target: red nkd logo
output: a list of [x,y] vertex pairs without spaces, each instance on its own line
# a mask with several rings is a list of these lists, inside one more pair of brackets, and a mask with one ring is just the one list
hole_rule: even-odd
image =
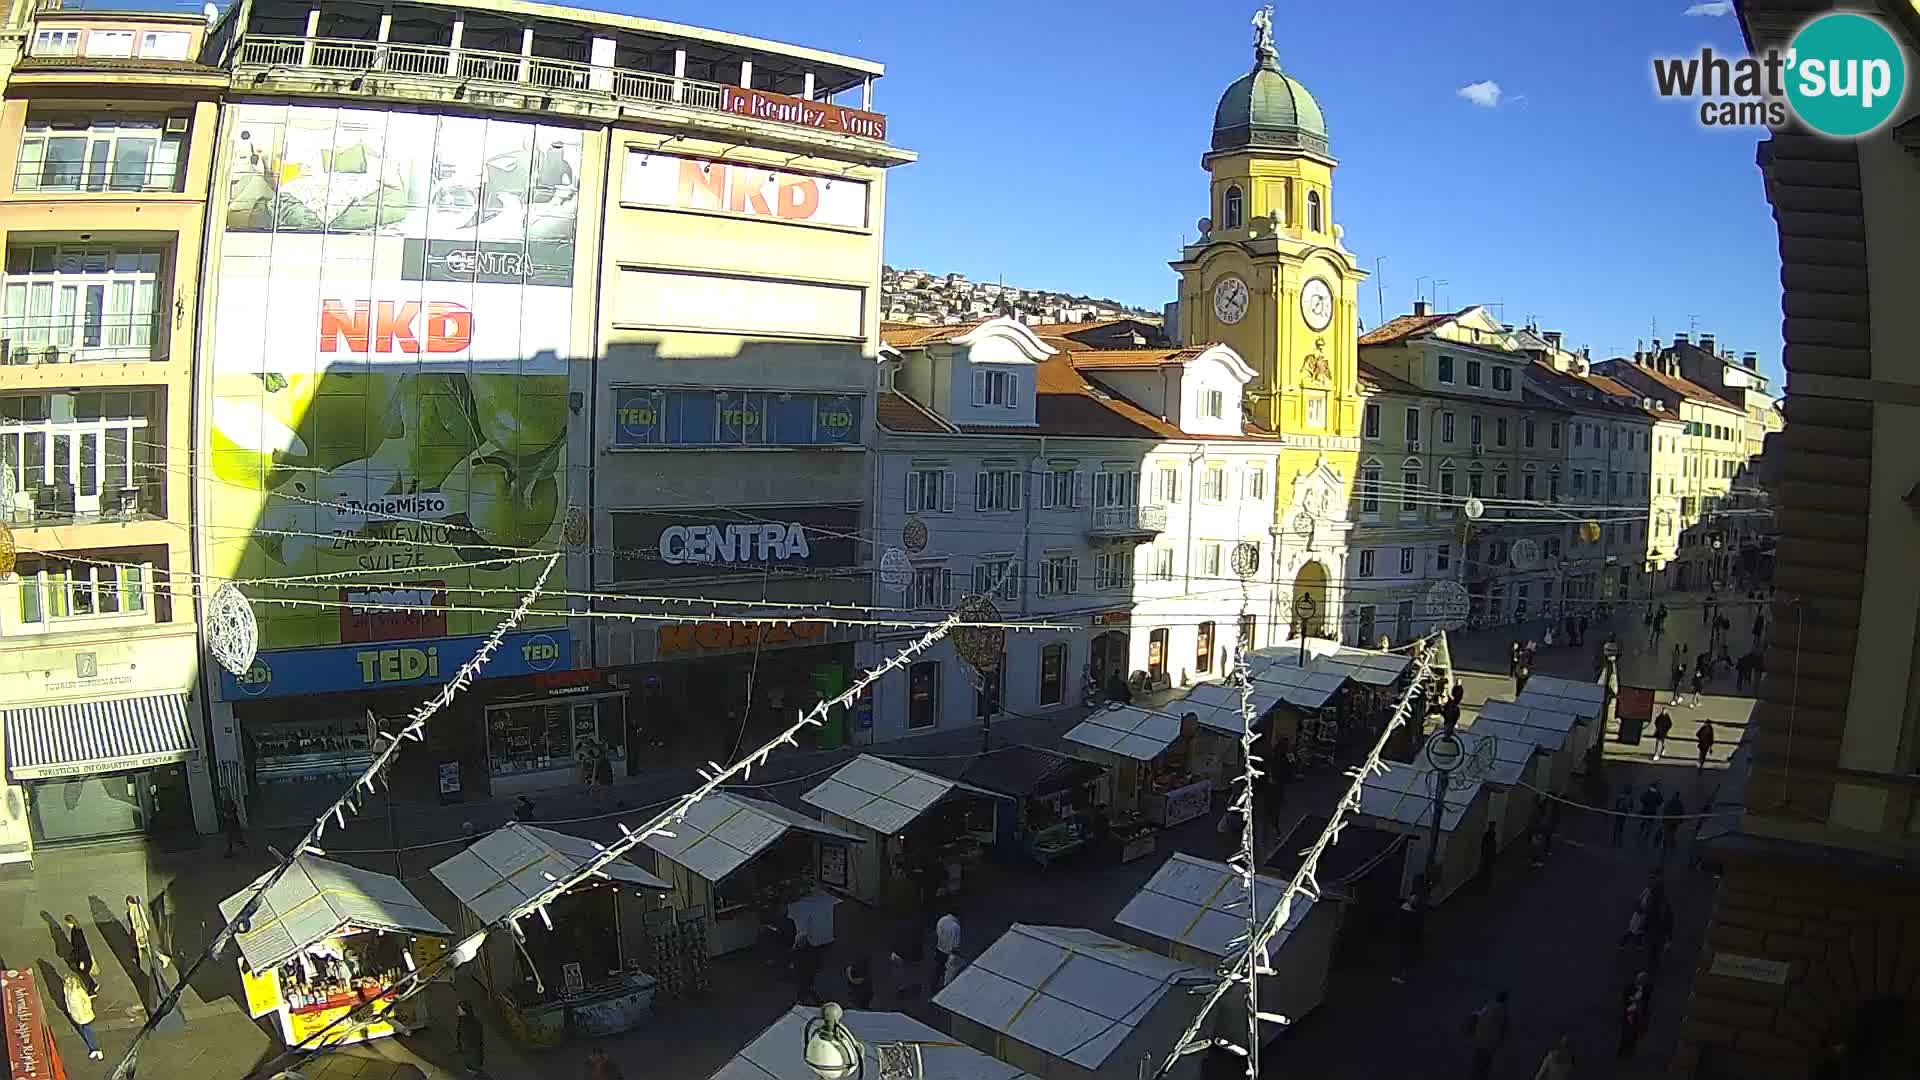
[[472,333],[472,313],[465,306],[450,302],[380,302],[353,301],[350,309],[343,301],[323,300],[319,318],[319,352],[438,354],[464,351],[469,347]]

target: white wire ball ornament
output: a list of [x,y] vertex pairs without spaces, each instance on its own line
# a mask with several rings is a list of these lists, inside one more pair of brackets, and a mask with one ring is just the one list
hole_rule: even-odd
[[912,585],[914,573],[913,567],[905,552],[897,548],[889,548],[882,555],[879,568],[881,584],[890,591],[898,593],[904,592]]
[[1235,574],[1244,579],[1253,577],[1258,572],[1260,548],[1256,543],[1238,543],[1232,550],[1231,565]]
[[956,652],[963,661],[982,671],[992,670],[1000,664],[1005,644],[1005,631],[1002,627],[969,625],[976,623],[998,623],[1002,617],[990,598],[983,594],[971,594],[962,598],[955,610],[962,620],[951,635]]
[[249,601],[233,583],[227,583],[218,590],[207,606],[204,631],[209,649],[215,659],[226,671],[237,676],[249,671],[256,656],[258,644],[258,626]]

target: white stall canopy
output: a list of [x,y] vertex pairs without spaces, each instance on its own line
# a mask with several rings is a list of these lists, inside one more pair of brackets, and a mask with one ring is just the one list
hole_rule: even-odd
[[1298,708],[1310,710],[1323,708],[1344,685],[1348,677],[1348,669],[1323,668],[1311,653],[1307,668],[1300,668],[1297,654],[1282,648],[1279,655],[1257,655],[1250,660],[1249,667],[1256,689],[1266,687],[1283,701]]
[[[481,922],[491,923],[543,892],[557,880],[574,873],[602,852],[602,847],[592,841],[516,821],[496,830],[431,869],[432,874]],[[671,884],[621,857],[610,862],[600,872],[606,879],[664,892],[672,890]]]
[[1015,924],[934,998],[936,1004],[995,1033],[1087,1069],[1099,1069],[1178,983],[1210,977],[1199,969],[1083,928]]
[[[1386,774],[1368,777],[1361,789],[1361,815],[1406,825],[1427,825],[1431,823],[1436,774],[1429,768],[1410,766],[1393,767]],[[1450,832],[1457,828],[1482,791],[1480,781],[1461,778],[1445,795],[1441,823],[1442,832]]]
[[649,836],[643,843],[709,882],[719,882],[777,842],[787,832],[797,829],[819,836],[847,842],[864,842],[860,837],[830,827],[778,804],[719,791],[693,804],[684,820],[668,827],[673,836]]
[[[1153,937],[1223,958],[1233,953],[1232,941],[1246,933],[1248,913],[1246,893],[1239,874],[1224,863],[1175,852],[1114,919],[1117,924]],[[1284,891],[1285,882],[1262,874],[1255,878],[1254,893],[1260,919],[1263,923]],[[1276,953],[1311,910],[1311,899],[1299,893],[1290,906],[1287,923],[1271,941]]]
[[919,770],[864,753],[837,770],[831,776],[801,797],[803,802],[888,836],[897,834],[957,789],[993,799],[992,793],[952,779]]
[[[263,974],[310,946],[346,931],[380,931],[451,936],[451,930],[435,916],[396,878],[311,855],[300,855],[277,883],[267,890],[244,931],[235,937],[250,971]],[[218,907],[229,922],[240,914],[253,890],[252,886],[223,900]]]
[[1587,720],[1597,719],[1603,710],[1606,698],[1606,689],[1598,683],[1585,682],[1550,676],[1533,676],[1528,679],[1524,691],[1515,698],[1519,704],[1555,711],[1569,713]]
[[[1521,783],[1535,755],[1546,752],[1523,731],[1502,736],[1490,727],[1482,729],[1477,722],[1471,729],[1462,729],[1457,733],[1467,758],[1478,767],[1483,755],[1490,755],[1485,761],[1487,768],[1480,778],[1485,783],[1508,787]],[[1491,744],[1491,751],[1481,750],[1483,743]]]
[[1095,711],[1064,735],[1066,741],[1124,758],[1150,762],[1162,755],[1181,737],[1181,720],[1176,716],[1130,706]]
[[1343,646],[1331,655],[1318,659],[1314,666],[1321,671],[1344,671],[1347,677],[1360,684],[1373,687],[1388,687],[1401,677],[1412,665],[1411,657],[1405,655],[1364,650]]
[[[1197,686],[1185,697],[1167,704],[1167,711],[1183,716],[1193,714],[1201,726],[1218,733],[1238,738],[1243,730],[1241,689],[1237,686],[1217,683],[1204,683]],[[1283,688],[1277,684],[1256,680],[1252,684],[1247,698],[1256,722],[1283,699]]]
[[[976,1050],[902,1013],[846,1010],[842,1022],[864,1048],[866,1077],[881,1078],[878,1044],[915,1044],[923,1069],[918,1080],[1034,1080],[1027,1073]],[[802,1053],[806,1023],[819,1017],[818,1008],[794,1006],[714,1074],[710,1080],[817,1080]]]
[[1541,739],[1541,744],[1557,751],[1563,746],[1578,722],[1578,717],[1573,713],[1547,708],[1536,702],[1491,700],[1481,704],[1472,726],[1477,730],[1487,730],[1480,726],[1489,721],[1541,730],[1558,736],[1558,740],[1550,744]]

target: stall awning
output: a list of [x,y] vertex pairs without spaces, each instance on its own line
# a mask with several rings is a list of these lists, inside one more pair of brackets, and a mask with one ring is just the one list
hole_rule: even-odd
[[[1541,752],[1537,743],[1525,738],[1504,737],[1490,727],[1483,730],[1476,725],[1471,729],[1462,728],[1458,733],[1468,760],[1474,763],[1473,768],[1486,767],[1480,778],[1485,782],[1509,788],[1520,783],[1535,754]],[[1483,750],[1483,744],[1491,744],[1492,750]]]
[[[547,889],[555,880],[576,872],[602,850],[590,840],[514,821],[486,835],[464,850],[434,866],[430,872],[481,922],[492,922]],[[610,880],[663,891],[671,890],[671,884],[623,858],[608,863],[601,871]]]
[[[1238,738],[1242,733],[1243,727],[1241,691],[1239,687],[1228,684],[1207,683],[1196,686],[1185,698],[1167,704],[1166,711],[1180,715],[1193,714],[1200,725],[1214,731]],[[1254,680],[1247,698],[1256,721],[1256,731],[1262,730],[1261,718],[1274,706],[1283,700],[1282,688],[1274,684]]]
[[1568,735],[1565,730],[1524,724],[1482,713],[1466,730],[1475,733],[1494,736],[1503,744],[1530,744],[1547,753],[1556,753],[1566,746]]
[[1483,718],[1532,727],[1548,729],[1564,735],[1572,730],[1580,717],[1568,708],[1562,708],[1556,699],[1530,698],[1523,694],[1517,701],[1489,700],[1479,707],[1476,719]]
[[1304,670],[1297,665],[1270,659],[1266,664],[1250,666],[1256,688],[1264,686],[1283,701],[1298,708],[1309,710],[1323,708],[1341,688],[1349,677],[1346,670],[1323,670],[1310,661]]
[[674,836],[650,836],[643,843],[709,882],[719,882],[771,846],[790,830],[797,829],[820,836],[852,842],[863,842],[861,838],[831,827],[778,804],[719,791],[693,804],[685,820],[669,827]]
[[[1232,942],[1246,933],[1248,912],[1245,891],[1238,873],[1224,863],[1175,852],[1114,919],[1115,923],[1166,941],[1194,948],[1222,958],[1233,952]],[[1255,878],[1254,892],[1260,919],[1264,922],[1284,890],[1285,882],[1262,874]],[[1313,902],[1304,894],[1295,895],[1286,924],[1272,941],[1276,951],[1306,916]]]
[[991,793],[946,777],[918,770],[869,754],[861,754],[801,797],[803,802],[867,827],[882,835],[895,835],[957,789],[991,797]]
[[[847,1010],[843,1021],[863,1045],[866,1077],[881,1077],[878,1044],[914,1044],[918,1049],[926,1080],[1035,1080],[1029,1074],[985,1054],[902,1013]],[[807,1064],[799,1048],[804,1046],[806,1023],[818,1019],[819,1008],[796,1006],[775,1022],[713,1075],[711,1080],[815,1080],[816,1074]]]
[[1597,719],[1603,710],[1606,698],[1606,689],[1598,684],[1547,676],[1534,676],[1528,679],[1524,692],[1515,699],[1520,703],[1573,714],[1584,719]]
[[16,779],[31,780],[149,767],[183,760],[196,748],[184,693],[16,708],[5,711],[6,765]]
[[[448,935],[452,932],[396,878],[316,856],[302,855],[266,894],[252,916],[248,931],[237,934],[238,945],[251,971],[264,972],[298,954],[301,950],[347,929]],[[252,891],[251,887],[221,901],[220,911],[229,922],[238,916]]]
[[1206,978],[1205,972],[1087,929],[1016,923],[935,997],[934,1003],[997,1033],[1087,1069],[1098,1069],[1179,981]]
[[1151,761],[1167,751],[1181,736],[1181,722],[1177,717],[1132,706],[1124,706],[1094,712],[1063,735],[1067,742],[1140,761]]
[[1068,790],[1098,778],[1108,771],[1105,766],[1030,746],[1016,745],[996,748],[971,762],[962,774],[963,781],[1009,798],[1025,798],[1045,796]]
[[[1385,774],[1368,777],[1361,789],[1360,813],[1365,816],[1406,825],[1426,825],[1431,823],[1436,775],[1431,769],[1411,766],[1395,766]],[[1483,788],[1477,779],[1460,777],[1445,795],[1441,823],[1442,831],[1452,831],[1457,827]]]

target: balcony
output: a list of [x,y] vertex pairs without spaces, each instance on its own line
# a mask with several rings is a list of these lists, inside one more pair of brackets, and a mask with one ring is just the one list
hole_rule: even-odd
[[0,520],[16,529],[159,520],[165,517],[161,479],[134,486],[103,485],[90,492],[73,483],[38,484],[9,493],[1,489]]
[[349,89],[360,89],[365,80],[383,77],[443,82],[458,97],[475,88],[582,94],[620,104],[661,105],[798,126],[829,135],[858,137],[885,142],[887,118],[874,112],[732,85],[560,59],[447,46],[342,39],[247,35],[240,40],[235,56],[235,69],[265,69],[244,82],[249,85],[276,74],[315,74],[347,78]]
[[1168,519],[1167,507],[1160,505],[1098,507],[1093,510],[1093,519],[1089,534],[1096,538],[1118,538],[1132,536],[1150,537],[1165,531]]
[[20,365],[164,361],[167,357],[168,332],[163,319],[158,313],[129,315],[80,315],[51,320],[0,318],[0,365]]

